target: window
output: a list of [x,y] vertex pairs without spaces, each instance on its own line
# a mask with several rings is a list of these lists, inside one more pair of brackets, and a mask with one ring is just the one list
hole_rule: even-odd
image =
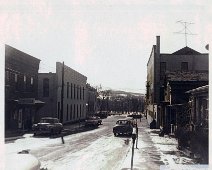
[[70,106],[70,121],[72,118],[72,103]]
[[15,76],[14,80],[15,78],[15,82],[16,84],[18,80],[18,76],[15,72]]
[[71,100],[73,96],[73,90],[72,92],[73,88],[72,83],[71,84]]
[[26,83],[26,75],[24,75],[24,83]]
[[49,80],[50,79],[47,78],[43,79],[43,97],[49,97]]
[[68,115],[69,111],[68,113],[69,109],[68,105],[67,103],[67,107],[66,118],[67,122],[68,120]]
[[188,71],[188,62],[182,62],[181,65],[181,71]]
[[78,97],[79,92],[79,88],[77,84],[77,99],[80,99],[78,98],[79,96]]
[[34,81],[33,83],[34,80],[32,76],[30,82],[31,85],[33,85]]
[[23,78],[24,84],[23,85],[23,89],[26,90],[26,75],[24,75]]
[[76,90],[75,85],[74,83],[74,100],[75,98],[76,93],[75,95],[75,88]]
[[84,99],[84,86],[83,88],[83,101]]
[[75,120],[75,103],[74,106],[74,110],[73,117]]
[[67,82],[67,98],[69,98],[69,82]]
[[82,90],[80,86],[80,101],[82,98],[82,92],[81,94]]

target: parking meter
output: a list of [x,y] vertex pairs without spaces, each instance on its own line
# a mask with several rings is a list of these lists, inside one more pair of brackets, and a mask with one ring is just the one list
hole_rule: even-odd
[[136,132],[136,127],[133,128],[132,137],[132,143],[133,141],[132,150],[131,165],[131,170],[133,169],[133,164],[134,150],[134,146],[137,135]]

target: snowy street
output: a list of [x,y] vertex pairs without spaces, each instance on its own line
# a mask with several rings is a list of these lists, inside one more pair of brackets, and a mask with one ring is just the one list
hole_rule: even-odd
[[[125,136],[121,136],[115,137],[113,134],[112,129],[118,119],[125,116],[121,115],[122,116],[111,116],[106,119],[103,119],[103,125],[101,125],[96,129],[63,137],[65,142],[63,145],[61,138],[56,138],[52,139],[48,137],[39,136],[34,138],[32,134],[25,134],[24,138],[14,141],[14,143],[6,143],[6,157],[9,157],[10,154],[24,150],[29,150],[30,154],[31,154],[38,158],[41,163],[41,168],[49,170],[101,170],[125,170],[130,169],[131,165],[132,145],[132,138]],[[176,139],[167,137],[159,137],[157,131],[159,130],[150,130],[145,117],[140,120],[138,118],[138,126],[139,128],[137,150],[135,147],[134,164],[133,169],[160,169],[160,165],[191,164],[195,162],[191,159],[186,157],[179,152],[177,148],[177,143]]]

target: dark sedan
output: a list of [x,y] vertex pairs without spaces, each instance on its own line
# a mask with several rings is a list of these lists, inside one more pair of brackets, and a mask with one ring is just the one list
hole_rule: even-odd
[[45,117],[41,119],[39,123],[35,124],[32,127],[33,132],[34,130],[34,135],[45,133],[52,134],[50,135],[57,133],[59,133],[60,134],[63,129],[63,125],[61,124],[57,118],[47,117]]
[[133,127],[134,121],[132,118],[126,118],[124,119],[119,119],[116,123],[116,124],[113,128],[113,130],[114,136],[118,136],[120,134],[124,134],[131,135],[133,131]]

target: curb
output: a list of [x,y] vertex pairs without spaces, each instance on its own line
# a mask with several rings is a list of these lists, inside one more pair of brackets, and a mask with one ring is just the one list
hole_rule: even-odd
[[23,138],[26,138],[22,136],[17,136],[15,137],[11,137],[5,138],[5,142],[11,141]]

